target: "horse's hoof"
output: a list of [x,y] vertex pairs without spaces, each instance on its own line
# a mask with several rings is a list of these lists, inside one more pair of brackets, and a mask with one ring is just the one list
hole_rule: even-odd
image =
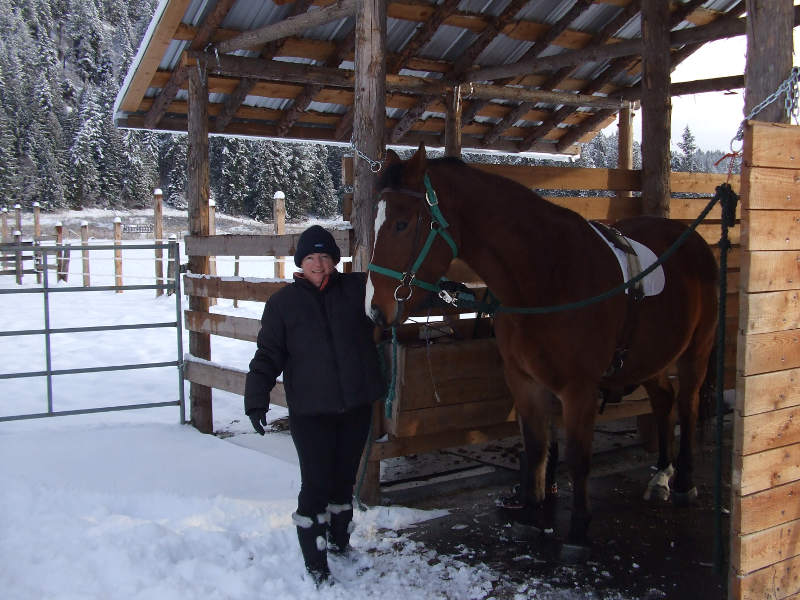
[[698,495],[698,491],[696,487],[693,487],[685,492],[672,491],[672,497],[673,503],[677,506],[688,506],[692,505],[697,501]]
[[670,495],[670,491],[669,487],[661,486],[651,486],[646,489],[643,497],[645,501],[651,501],[655,502],[658,501],[665,502],[669,499]]
[[589,544],[567,543],[562,543],[559,553],[559,561],[566,564],[580,564],[584,563],[589,559],[591,552]]

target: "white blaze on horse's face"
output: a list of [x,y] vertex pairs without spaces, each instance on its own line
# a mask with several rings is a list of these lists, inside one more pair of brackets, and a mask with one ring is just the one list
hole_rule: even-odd
[[[386,200],[379,200],[378,207],[374,227],[374,237],[375,243],[377,243],[378,233],[386,218]],[[374,287],[371,281],[371,273],[369,270],[366,284],[365,303],[365,310],[367,315],[372,319],[372,301],[374,294]],[[374,246],[373,248],[373,258],[374,256]]]

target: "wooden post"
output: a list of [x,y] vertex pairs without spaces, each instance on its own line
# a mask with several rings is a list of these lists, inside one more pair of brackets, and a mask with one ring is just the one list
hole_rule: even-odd
[[[234,276],[237,277],[239,276],[240,262],[240,258],[238,255],[234,257]],[[233,302],[233,307],[236,308],[238,307],[238,299],[234,297]]]
[[[205,63],[201,61],[188,68],[188,139],[187,162],[187,197],[189,205],[190,236],[209,236],[209,197],[210,193],[209,174],[208,101],[208,82]],[[190,422],[202,433],[213,433],[212,395],[211,388],[191,382],[190,387]],[[189,351],[193,356],[207,360],[211,359],[210,334],[189,331]],[[209,274],[209,261],[207,256],[188,256],[189,271],[194,274]],[[210,304],[207,297],[189,296],[189,311],[208,312]]]
[[38,241],[41,237],[40,218],[40,206],[39,202],[34,202],[33,205],[34,231],[34,241]]
[[[122,269],[121,240],[121,217],[114,217],[114,245],[117,246],[114,251],[114,262],[115,282],[115,286],[123,286]],[[122,293],[122,290],[116,290],[116,293]]]
[[670,74],[669,9],[670,3],[663,0],[642,0],[641,10],[642,28],[642,57],[643,61],[642,82],[642,208],[644,214],[668,217],[670,194],[669,180],[670,172],[670,135],[671,119]]
[[461,129],[462,109],[461,86],[458,85],[454,87],[453,91],[446,94],[445,140],[445,156],[448,156],[460,158],[462,149]]
[[[175,253],[174,246],[170,245],[168,250],[167,271],[167,279],[172,283],[175,278],[179,276],[179,270],[177,264],[177,257]],[[169,234],[169,241],[172,242],[177,240],[176,234]],[[173,290],[169,288],[167,295],[169,296],[173,294]]]
[[[63,250],[56,250],[55,258],[56,274],[56,281],[60,281],[63,267],[64,254]],[[56,246],[60,246],[63,245],[63,226],[61,222],[57,222],[54,228],[56,236]]]
[[[633,112],[629,102],[618,114],[618,168],[623,169],[633,169],[633,129],[632,125],[633,117]],[[632,191],[621,191],[616,194],[621,198],[632,198]]]
[[85,248],[87,247],[89,239],[88,226],[88,221],[81,221],[81,243],[84,247],[82,250],[82,270],[83,280],[82,282],[84,287],[90,287],[90,269],[89,250]]
[[15,261],[16,283],[21,286],[23,279],[23,265],[21,248],[22,236],[21,230],[17,229],[13,233],[15,243],[17,247],[15,251]]
[[[281,191],[276,191],[273,196],[273,207],[274,229],[274,235],[285,235],[285,218],[286,214],[285,203],[285,194]],[[282,279],[285,278],[285,265],[281,257],[275,257],[274,277]]]
[[[373,160],[382,160],[385,156],[385,123],[386,25],[387,17],[386,0],[363,0],[358,4],[355,29],[355,50],[353,143],[358,151]],[[374,195],[377,178],[370,165],[357,152],[354,161],[354,191],[351,217],[354,233],[352,248],[354,271],[366,271],[373,243],[374,227]],[[379,461],[368,468],[363,491],[366,498],[374,502],[379,488]],[[375,440],[382,435],[381,427],[372,428]],[[383,423],[381,419],[376,418],[377,424]]]
[[[163,194],[161,188],[156,188],[153,193],[154,199],[154,241],[157,245],[163,243]],[[164,283],[163,274],[163,250],[160,248],[155,248],[155,276],[157,285],[161,285]],[[156,297],[163,295],[163,289],[156,289]]]
[[[209,201],[209,235],[212,236],[216,235],[216,204],[215,200],[211,199]],[[216,256],[209,256],[209,274],[213,276],[217,276],[216,261]],[[213,297],[208,299],[211,307],[217,304],[217,299]]]
[[14,204],[15,216],[15,231],[19,231],[21,235],[22,229],[22,208],[20,204]]
[[8,210],[5,206],[0,211],[0,236],[1,234],[0,242],[4,243],[8,242]]
[[[793,33],[792,29],[793,17],[793,0],[748,0],[746,4],[747,12],[747,59],[745,71],[745,99],[744,114],[748,115],[753,108],[775,91],[791,72],[792,66]],[[789,117],[785,111],[783,94],[779,99],[763,109],[754,119],[768,122],[789,123]]]
[[[356,149],[372,160],[384,159],[384,145],[386,112],[385,108],[386,38],[386,0],[363,0],[358,6],[355,29],[355,65],[354,82],[355,86],[353,139]],[[354,190],[352,222],[355,233],[353,258],[355,271],[365,271],[368,263],[372,245],[374,217],[373,213],[376,176],[369,163],[357,155],[354,159]]]

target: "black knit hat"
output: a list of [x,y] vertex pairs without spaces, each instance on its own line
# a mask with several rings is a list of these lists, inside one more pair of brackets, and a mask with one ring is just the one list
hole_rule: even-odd
[[313,225],[304,231],[300,236],[298,243],[297,249],[294,255],[294,261],[297,267],[301,267],[302,260],[311,253],[328,253],[333,259],[336,265],[340,259],[340,251],[333,237],[329,232],[318,225]]

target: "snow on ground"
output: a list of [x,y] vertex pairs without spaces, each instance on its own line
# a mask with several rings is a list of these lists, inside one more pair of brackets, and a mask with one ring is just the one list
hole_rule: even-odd
[[[214,428],[233,435],[223,438],[201,434],[179,421],[178,407],[0,422],[0,589],[7,600],[168,599],[307,598],[315,592],[304,570],[290,515],[296,504],[299,474],[290,437],[282,432],[257,437],[243,420],[241,397],[214,390]],[[461,599],[489,597],[498,575],[485,566],[468,566],[454,557],[438,556],[398,531],[443,514],[392,506],[357,512],[353,559],[331,558],[331,567],[337,585],[319,591],[319,598],[380,599],[436,598]],[[53,376],[54,411],[177,400],[179,389],[176,367]],[[178,352],[174,328],[58,334],[52,336],[53,367],[58,369],[175,360]],[[175,321],[175,299],[149,291],[50,293],[51,327]],[[44,377],[0,380],[0,416],[44,412],[48,407]],[[0,336],[1,374],[45,369],[44,335]],[[43,328],[42,294],[0,294],[0,332]],[[212,347],[214,361],[246,370],[254,345],[215,337]],[[123,251],[125,283],[145,283],[153,280],[152,250]],[[92,284],[112,283],[112,253],[98,250],[92,257]],[[258,319],[261,303],[221,301],[214,310]],[[271,260],[251,258],[242,262],[242,276],[273,277]],[[80,260],[73,255],[69,285],[80,285]],[[232,259],[218,259],[218,274],[232,275]],[[0,290],[19,289],[10,275],[0,276]],[[270,410],[271,420],[286,415],[282,408]],[[36,288],[34,276],[27,275],[23,287]]]

